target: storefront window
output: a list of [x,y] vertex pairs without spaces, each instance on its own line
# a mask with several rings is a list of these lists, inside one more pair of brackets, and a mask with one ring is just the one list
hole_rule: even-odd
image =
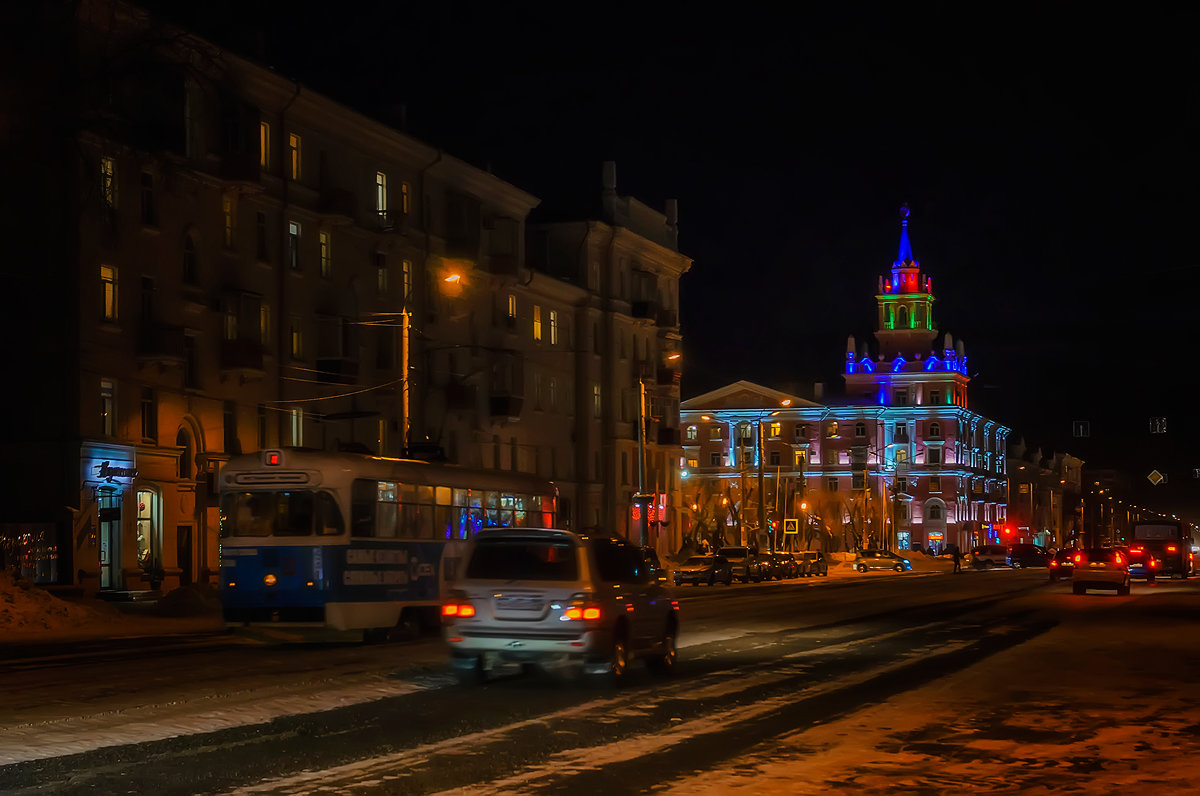
[[137,495],[137,518],[136,529],[137,561],[139,566],[145,571],[158,567],[158,537],[159,533],[157,507],[157,494],[148,490],[138,490]]

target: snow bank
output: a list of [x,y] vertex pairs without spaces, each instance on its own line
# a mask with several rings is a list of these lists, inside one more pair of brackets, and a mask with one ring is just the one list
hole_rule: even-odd
[[10,571],[0,571],[0,641],[23,634],[71,630],[98,623],[109,624],[120,621],[121,617],[116,609],[106,604],[99,603],[95,605],[72,602],[60,599],[27,581],[15,577]]

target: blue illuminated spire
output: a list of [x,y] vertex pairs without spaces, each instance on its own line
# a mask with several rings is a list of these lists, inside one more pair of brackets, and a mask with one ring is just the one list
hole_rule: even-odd
[[916,265],[916,260],[911,245],[908,234],[908,217],[910,212],[906,203],[901,208],[901,233],[898,257],[896,265],[901,266],[909,264]]

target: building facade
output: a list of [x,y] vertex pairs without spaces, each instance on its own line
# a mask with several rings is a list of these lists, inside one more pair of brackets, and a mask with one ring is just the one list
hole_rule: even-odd
[[[934,324],[932,285],[913,255],[906,216],[902,222],[899,253],[889,276],[880,279],[877,295],[877,349],[872,352],[849,337],[845,359],[846,401],[825,406],[743,381],[684,402],[682,411],[690,501],[700,525],[739,524],[752,532],[737,534],[742,542],[753,542],[760,528],[791,527],[806,544],[817,538],[834,548],[877,545],[894,549],[968,547],[998,539],[1007,513],[1006,448],[1010,429],[969,409],[967,360],[963,343],[945,335],[939,348],[934,347],[940,333]],[[719,495],[718,519],[703,513]]]
[[[646,324],[634,296],[660,295],[677,311],[677,282],[690,262],[662,244],[676,235],[674,222],[603,185],[609,204],[638,211],[586,223],[589,259],[571,279],[531,268],[526,258],[526,222],[539,199],[486,172],[119,1],[93,0],[38,18],[46,38],[70,42],[70,58],[48,53],[45,71],[31,70],[30,93],[62,97],[53,119],[36,103],[27,109],[28,164],[13,172],[34,187],[20,217],[29,231],[51,230],[13,256],[3,273],[6,289],[31,299],[5,322],[25,342],[12,361],[29,386],[4,396],[11,428],[0,533],[42,581],[115,592],[207,581],[218,565],[216,475],[229,456],[278,445],[438,458],[473,466],[535,473],[558,482],[564,523],[627,530],[625,499],[619,461],[603,436],[593,406],[621,418],[618,343],[595,342],[593,334]],[[677,315],[661,331],[655,314],[640,353],[647,358],[678,342]],[[668,264],[651,292],[629,281],[659,260]],[[651,462],[668,454],[657,436],[646,448]],[[606,265],[601,285],[588,282],[593,269]]]

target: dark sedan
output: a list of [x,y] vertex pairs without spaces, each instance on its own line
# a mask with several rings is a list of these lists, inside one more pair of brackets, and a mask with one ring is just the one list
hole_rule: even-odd
[[719,582],[729,586],[733,580],[733,573],[729,561],[723,557],[718,555],[711,556],[694,556],[687,559],[674,573],[674,582],[677,586],[686,583],[697,585],[704,583],[711,585]]
[[1073,548],[1063,548],[1058,551],[1051,557],[1047,563],[1050,581],[1055,581],[1063,579],[1071,580],[1074,567],[1074,555],[1077,551]]

